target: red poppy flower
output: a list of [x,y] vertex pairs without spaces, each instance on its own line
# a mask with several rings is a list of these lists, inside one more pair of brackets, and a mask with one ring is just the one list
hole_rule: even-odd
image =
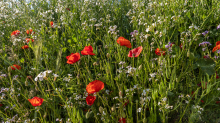
[[20,34],[20,31],[18,30],[14,31],[11,33],[11,36],[15,35],[16,36]]
[[165,52],[167,52],[161,49],[157,48],[155,51],[156,55],[161,56],[161,52],[162,50],[162,55],[165,55]]
[[216,52],[215,51],[220,49],[220,45],[218,45],[214,47],[212,51],[212,52]]
[[143,49],[143,47],[141,45],[140,47],[133,49],[129,51],[128,57],[138,57],[142,51]]
[[126,123],[126,118],[120,118],[118,122],[121,123]]
[[0,104],[0,107],[4,105],[2,104]]
[[119,37],[117,40],[117,43],[121,45],[119,46],[126,46],[127,48],[131,48],[131,44],[129,40],[128,40],[123,37]]
[[36,106],[34,107],[42,105],[44,99],[37,97],[33,97],[35,98],[29,99],[27,100],[33,105],[31,106]]
[[205,103],[203,102],[205,101],[201,100],[202,103]]
[[216,104],[220,103],[220,101],[216,101]]
[[216,44],[216,46],[220,44],[220,41],[217,41]]
[[51,21],[50,24],[53,29],[53,21]]
[[66,10],[70,11],[69,7],[68,9],[67,7]]
[[98,80],[94,80],[94,81],[89,83],[86,88],[86,90],[88,93],[89,94],[94,94],[92,93],[98,92],[104,88],[104,83],[103,82]]
[[28,49],[30,47],[27,45],[25,45],[20,48],[24,49]]
[[68,59],[67,62],[68,64],[72,64],[75,63],[80,60],[80,54],[78,53],[74,53],[76,54],[72,53],[68,56],[66,56],[66,59]]
[[26,38],[26,42],[28,43],[30,41],[34,42],[34,40],[29,38]]
[[31,28],[30,30],[26,30],[27,35],[28,34],[32,34],[32,30],[33,31]]
[[17,68],[18,70],[21,69],[21,66],[14,64],[15,65],[11,66],[11,69],[14,70]]
[[96,99],[96,97],[94,96],[87,96],[86,99],[87,104],[90,106],[93,104]]
[[93,49],[92,46],[88,45],[90,46],[85,46],[85,47],[81,52],[82,55],[96,55],[93,53]]

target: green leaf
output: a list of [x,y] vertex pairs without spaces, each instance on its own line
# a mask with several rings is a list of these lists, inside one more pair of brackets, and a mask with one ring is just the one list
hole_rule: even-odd
[[196,63],[198,67],[215,67],[215,62],[211,59],[204,59],[200,58]]
[[203,72],[209,74],[207,75],[211,75],[215,74],[215,70],[214,67],[202,66],[201,69]]

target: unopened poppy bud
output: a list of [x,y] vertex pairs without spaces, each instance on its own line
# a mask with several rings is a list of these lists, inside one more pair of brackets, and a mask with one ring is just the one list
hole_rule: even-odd
[[141,64],[138,69],[141,70],[142,68],[142,64]]
[[102,113],[103,113],[104,110],[102,106],[99,107],[99,112]]
[[89,110],[86,114],[86,118],[87,120],[90,116],[90,114]]
[[8,70],[9,74],[12,70],[12,69],[9,65]]
[[95,66],[99,64],[96,62],[93,63],[94,67]]
[[111,106],[111,111],[114,112],[116,108],[114,104],[112,108]]
[[2,51],[4,50],[0,49],[0,53],[4,52]]
[[28,86],[28,81],[26,79],[25,84],[25,86]]
[[47,114],[45,111],[43,118],[46,118]]
[[187,52],[187,57],[191,56],[190,55],[190,51]]
[[108,57],[106,58],[110,58],[110,54],[108,52],[106,56]]

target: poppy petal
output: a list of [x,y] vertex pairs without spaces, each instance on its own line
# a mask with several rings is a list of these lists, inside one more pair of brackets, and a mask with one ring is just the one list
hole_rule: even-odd
[[94,94],[92,93],[98,92],[104,88],[104,83],[103,82],[98,80],[94,80],[94,81],[89,83],[86,88],[86,90],[88,93],[89,94]]

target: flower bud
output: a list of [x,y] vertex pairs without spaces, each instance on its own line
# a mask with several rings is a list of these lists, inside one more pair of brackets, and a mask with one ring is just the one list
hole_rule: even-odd
[[103,113],[104,110],[102,106],[99,107],[99,112],[102,113]]
[[140,70],[142,69],[142,64],[137,68]]
[[43,116],[43,118],[46,118],[47,115],[46,111]]
[[90,114],[89,110],[86,114],[86,118],[87,120],[90,116]]
[[9,65],[8,70],[9,74],[12,70],[12,69]]
[[26,79],[25,84],[25,86],[28,86],[28,81]]
[[188,58],[190,55],[190,51],[188,49],[187,56]]
[[96,62],[93,63],[94,67],[95,66],[99,64]]
[[110,54],[108,52],[106,56],[108,57],[106,58],[110,58]]
[[116,108],[114,104],[112,108],[111,106],[111,111],[114,112]]

